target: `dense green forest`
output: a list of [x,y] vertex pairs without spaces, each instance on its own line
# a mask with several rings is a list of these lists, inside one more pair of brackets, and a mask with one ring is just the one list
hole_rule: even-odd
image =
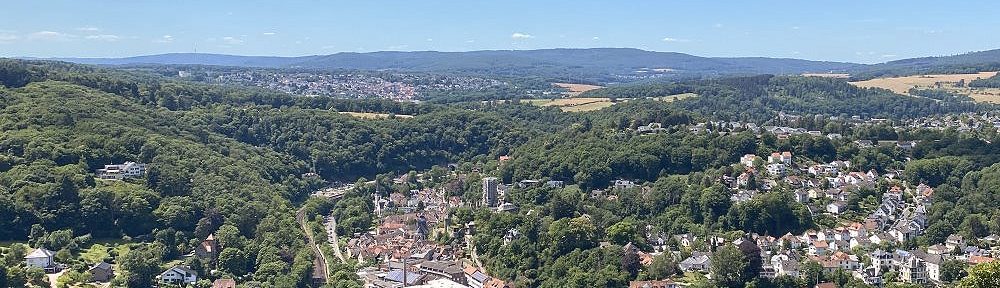
[[976,88],[1000,88],[1000,74],[984,79],[977,79],[969,82],[968,86]]
[[[40,81],[18,88],[1,90],[0,146],[4,152],[0,158],[0,218],[5,224],[0,230],[0,239],[22,240],[63,253],[75,252],[86,240],[55,241],[57,236],[94,238],[123,237],[147,240],[151,248],[138,248],[129,253],[152,253],[132,258],[135,262],[120,262],[121,268],[142,264],[140,258],[152,261],[169,260],[188,252],[205,236],[225,227],[235,232],[231,245],[245,261],[254,270],[264,265],[279,267],[272,275],[261,274],[255,279],[293,287],[306,283],[312,264],[312,257],[292,219],[293,199],[300,199],[319,183],[299,179],[298,175],[308,170],[305,162],[196,129],[164,109],[150,109],[119,96],[60,81]],[[93,179],[93,171],[103,165],[126,161],[144,162],[152,165],[148,177],[137,181],[111,182]],[[125,272],[122,285],[144,288],[158,271],[136,269]]]
[[952,101],[940,102],[929,99],[899,96],[887,90],[858,88],[843,80],[815,77],[779,76],[763,75],[758,76],[674,83],[627,85],[589,91],[581,97],[600,95],[619,98],[659,97],[683,93],[695,93],[700,96],[677,101],[677,106],[688,111],[696,112],[711,118],[748,121],[763,123],[776,117],[779,112],[801,115],[821,115],[851,117],[900,119],[921,117],[940,114],[985,110],[989,105]]

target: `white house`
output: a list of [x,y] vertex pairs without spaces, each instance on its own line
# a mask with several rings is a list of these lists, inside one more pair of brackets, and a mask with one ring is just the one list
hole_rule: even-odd
[[740,162],[743,166],[748,167],[753,167],[754,162],[757,158],[757,156],[753,154],[745,154],[745,155],[741,157]]
[[696,271],[701,272],[707,272],[711,264],[710,255],[706,253],[700,252],[692,252],[692,256],[682,261],[678,265],[683,271],[688,272]]
[[833,214],[840,214],[846,211],[847,205],[847,203],[842,201],[836,201],[827,205],[826,210],[829,212]]
[[146,164],[131,162],[126,162],[122,164],[105,165],[103,169],[99,169],[96,171],[97,177],[101,179],[120,180],[126,178],[142,177],[146,172]]
[[774,176],[781,176],[785,175],[786,171],[786,165],[778,163],[774,164],[768,164],[766,167],[768,173]]
[[27,266],[45,269],[54,266],[55,263],[53,258],[55,254],[55,252],[42,248],[37,248],[26,256],[24,257]]
[[188,267],[184,266],[175,266],[161,273],[158,277],[161,283],[166,283],[178,285],[185,284],[191,284],[197,282],[197,273],[193,270]]

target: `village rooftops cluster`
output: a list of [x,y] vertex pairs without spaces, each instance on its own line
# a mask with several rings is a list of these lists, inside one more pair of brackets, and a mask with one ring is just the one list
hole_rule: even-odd
[[361,73],[312,73],[302,72],[292,73],[261,71],[241,71],[237,72],[228,72],[215,76],[213,81],[218,83],[246,85],[272,89],[290,94],[347,98],[376,98],[403,101],[416,100],[422,92],[436,90],[483,90],[491,88],[510,87],[511,83],[495,80],[475,77],[418,75],[395,73],[385,76]]
[[[678,266],[682,271],[706,274],[711,274],[712,251],[728,244],[737,246],[752,245],[760,249],[762,262],[759,277],[772,278],[779,276],[804,277],[803,265],[807,262],[817,262],[825,273],[833,273],[837,270],[843,270],[867,284],[877,286],[884,285],[884,274],[891,271],[897,273],[899,281],[916,284],[941,283],[941,265],[944,261],[953,260],[966,262],[970,265],[994,261],[998,251],[968,245],[961,235],[951,235],[945,243],[932,245],[922,249],[885,251],[875,247],[869,238],[879,233],[877,229],[858,223],[853,223],[847,226],[833,229],[812,230],[796,235],[789,233],[780,237],[752,234],[731,241],[719,236],[702,237],[690,234],[665,235],[661,234],[646,234],[647,242],[653,244],[653,252],[638,251],[640,258],[657,256],[666,253],[677,260]],[[672,281],[664,280],[664,282],[648,281],[633,281],[632,287],[647,287],[642,285],[678,285]],[[994,246],[1000,243],[1000,236],[992,235],[978,240],[978,242]],[[694,249],[701,246],[704,251],[694,250],[686,258],[680,259],[681,251]],[[855,251],[870,251],[863,255],[855,254]],[[862,258],[872,259],[869,265]],[[650,265],[643,260],[642,265]]]

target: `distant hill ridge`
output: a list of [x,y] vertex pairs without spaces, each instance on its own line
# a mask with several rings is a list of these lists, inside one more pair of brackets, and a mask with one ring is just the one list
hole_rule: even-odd
[[[580,79],[595,82],[615,82],[628,77],[658,73],[677,78],[729,75],[780,74],[797,74],[811,72],[842,72],[863,74],[878,70],[878,74],[896,74],[929,70],[940,67],[980,65],[1000,62],[1000,49],[949,56],[906,59],[871,65],[841,62],[819,61],[783,58],[749,57],[705,57],[673,52],[658,52],[629,48],[591,48],[584,49],[494,50],[459,52],[446,52],[426,51],[404,52],[389,51],[364,53],[346,52],[327,55],[288,57],[266,56],[244,56],[198,53],[175,53],[119,58],[57,58],[47,59],[87,64],[107,65],[158,64],[174,65],[186,64],[275,68],[394,70],[420,72],[453,72],[500,76],[533,76],[560,79]],[[670,72],[656,71],[638,71],[642,69],[670,69]]]
[[428,51],[406,52],[378,52],[360,53],[348,52],[325,55],[290,57],[260,56],[243,56],[197,53],[176,53],[120,58],[58,58],[48,59],[86,64],[109,65],[150,64],[187,64],[279,68],[390,70],[434,72],[458,72],[504,76],[518,76],[529,75],[559,78],[579,78],[605,81],[613,79],[612,75],[643,75],[638,69],[671,69],[675,75],[705,75],[758,74],[766,73],[787,74],[810,72],[842,71],[856,67],[860,64],[850,63],[755,57],[741,58],[723,58],[703,57],[673,52],[657,52],[628,48],[594,48],[590,49],[494,50],[459,52],[442,52]]

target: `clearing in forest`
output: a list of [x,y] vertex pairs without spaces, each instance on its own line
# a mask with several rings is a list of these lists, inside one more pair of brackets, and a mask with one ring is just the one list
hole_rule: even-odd
[[521,100],[523,101],[527,101],[533,105],[545,107],[551,106],[552,107],[559,107],[562,111],[571,112],[581,112],[598,110],[604,108],[614,105],[610,98],[559,98],[557,99],[543,99]]
[[588,91],[603,88],[602,86],[584,84],[562,83],[553,83],[553,85],[569,90],[565,94],[571,97],[574,97]]

